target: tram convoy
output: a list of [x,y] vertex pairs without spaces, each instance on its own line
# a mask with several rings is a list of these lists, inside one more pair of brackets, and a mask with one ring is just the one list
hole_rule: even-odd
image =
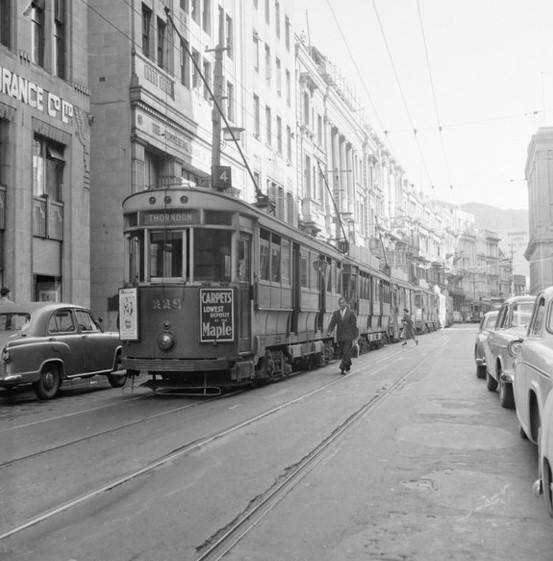
[[334,338],[326,332],[331,314],[338,306],[338,298],[343,294],[358,317],[360,353],[398,339],[403,308],[411,311],[418,332],[433,331],[439,326],[440,298],[434,292],[391,277],[365,264],[361,248],[353,247],[346,253],[291,226],[255,206],[216,190],[171,187],[134,193],[123,201],[125,245],[125,286],[119,292],[119,326],[123,349],[122,364],[130,377],[146,371],[151,378],[145,383],[152,388],[178,389],[195,393],[214,394],[233,387],[278,379],[300,369],[304,370],[327,364],[335,354]]

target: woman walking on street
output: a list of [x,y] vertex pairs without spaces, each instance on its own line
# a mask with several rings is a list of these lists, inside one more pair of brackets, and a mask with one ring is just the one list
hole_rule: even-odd
[[415,331],[411,317],[407,308],[404,309],[404,314],[402,318],[402,322],[403,326],[402,331],[402,337],[404,340],[402,345],[406,345],[409,339],[413,339],[416,345],[418,345],[418,340],[415,335]]

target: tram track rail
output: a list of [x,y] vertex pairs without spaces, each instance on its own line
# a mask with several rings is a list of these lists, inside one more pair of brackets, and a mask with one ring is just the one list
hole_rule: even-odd
[[197,549],[199,556],[193,561],[219,561],[226,555],[264,519],[325,457],[325,453],[338,443],[341,437],[361,419],[394,393],[397,389],[401,389],[408,379],[420,370],[440,349],[426,355],[427,356],[404,374],[393,381],[390,385],[380,389],[321,441],[306,455],[299,461],[285,470],[283,474],[272,487],[249,503],[246,509],[220,532]]
[[[0,533],[0,541],[7,539],[45,521],[53,518],[63,513],[159,468],[168,464],[179,458],[186,456],[216,441],[241,430],[300,402],[337,384],[344,383],[347,379],[352,378],[356,374],[349,374],[344,377],[338,377],[329,382],[308,391],[296,397],[214,433],[183,444],[170,452],[152,461],[145,466],[118,478],[111,480],[91,491],[62,503],[11,528]],[[325,439],[317,448],[297,464],[297,468],[293,469],[294,474],[302,472],[342,433],[368,410],[399,386],[417,369],[428,359],[424,359],[413,369],[397,380],[388,388],[378,392],[356,412],[349,416],[344,426],[334,430],[330,438]],[[390,361],[404,354],[400,349],[392,354],[375,361],[371,366],[389,366]],[[170,413],[166,412],[160,412],[150,417],[134,421],[126,425],[128,426]],[[43,454],[71,445],[67,442],[64,446],[60,445],[41,452]],[[120,429],[120,426],[89,437],[93,438],[102,434],[108,434]],[[181,410],[196,405],[201,405],[197,403],[183,406],[172,411]],[[16,460],[19,462],[40,454],[36,453]],[[8,461],[0,466],[4,467],[17,462]],[[83,437],[71,443],[81,442],[87,439]],[[208,400],[222,399],[219,396]],[[198,559],[209,559],[204,555]],[[286,480],[293,480],[290,476]]]

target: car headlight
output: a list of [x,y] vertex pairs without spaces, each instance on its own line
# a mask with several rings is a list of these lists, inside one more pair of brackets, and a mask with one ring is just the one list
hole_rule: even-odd
[[8,362],[11,360],[9,349],[6,347],[4,347],[2,351],[2,361],[7,363]]
[[175,344],[175,340],[173,334],[169,332],[162,332],[158,337],[157,342],[158,340],[158,345],[161,350],[167,351],[171,349]]

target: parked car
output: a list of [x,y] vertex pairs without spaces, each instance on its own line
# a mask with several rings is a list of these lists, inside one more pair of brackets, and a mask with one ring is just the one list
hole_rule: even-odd
[[508,351],[508,344],[512,341],[522,337],[526,332],[535,300],[535,296],[516,296],[507,299],[502,305],[498,314],[494,330],[489,334],[485,348],[486,372],[487,389],[494,392],[499,386],[499,400],[502,407],[509,408],[514,408],[513,388],[514,358]]
[[542,424],[539,436],[538,457],[538,479],[534,482],[533,489],[535,496],[544,495],[549,515],[553,517],[553,479],[552,475],[553,455],[553,392],[549,392],[544,404]]
[[104,332],[99,323],[94,319],[90,310],[80,306],[64,303],[29,302],[4,304],[0,306],[0,387],[9,388],[30,383],[39,399],[50,399],[56,396],[64,380],[91,377],[99,374],[106,375],[112,387],[124,386],[126,379],[125,372],[119,369],[121,349],[119,334],[115,332]]
[[553,286],[545,289],[538,294],[527,331],[523,339],[519,339],[512,342],[509,347],[510,352],[515,356],[514,395],[517,416],[520,427],[521,436],[526,437],[534,444],[538,443],[545,401],[553,384]]
[[495,327],[496,320],[498,315],[498,310],[494,310],[485,313],[480,323],[475,342],[474,351],[474,357],[476,365],[476,376],[482,379],[486,377],[486,364],[485,345],[487,344],[487,340],[490,333]]

